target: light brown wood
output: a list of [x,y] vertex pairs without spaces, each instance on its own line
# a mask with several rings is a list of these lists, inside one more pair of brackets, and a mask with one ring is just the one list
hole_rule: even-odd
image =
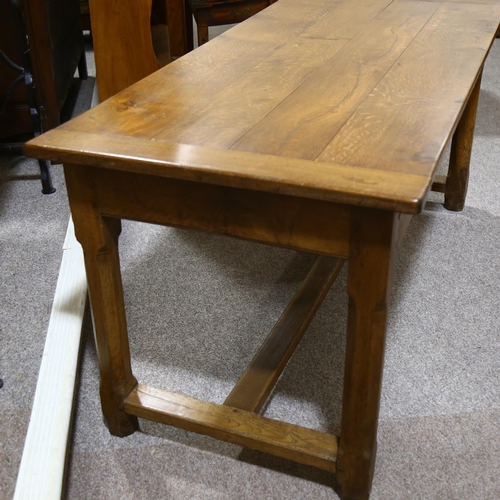
[[101,102],[105,100],[134,83],[149,75],[160,68],[153,47],[150,23],[152,0],[89,0],[89,2],[99,98]]
[[[210,100],[197,106],[187,115],[166,125],[157,138],[217,147],[231,147],[274,154],[279,150],[282,155],[314,159],[335,133],[335,125],[322,119],[331,117],[332,113],[325,113],[325,101],[330,111],[336,101],[344,101],[347,94],[353,94],[353,98],[345,103],[344,107],[354,106],[355,100],[364,98],[363,92],[352,92],[353,75],[348,69],[339,74],[337,68],[360,55],[359,47],[376,36],[378,23],[374,23],[371,32],[356,39],[357,43],[349,43],[388,3],[384,0],[375,0],[361,3],[354,9],[347,3],[332,4],[331,11],[322,16],[320,21],[309,26],[299,35],[286,42],[271,55],[232,82],[229,88],[212,96]],[[390,46],[398,34],[378,34]],[[373,65],[367,71],[380,75],[385,71]],[[363,85],[367,93],[371,90],[369,78]],[[399,21],[408,15],[399,13]],[[307,137],[303,136],[305,127],[309,130]],[[326,142],[322,138],[324,133],[328,134]],[[339,116],[338,110],[334,110],[332,115]],[[436,10],[432,5],[425,10]],[[273,135],[268,134],[266,130],[273,130]],[[370,42],[376,47],[376,39]],[[299,135],[301,143],[294,139]],[[310,150],[318,150],[314,156]],[[400,50],[405,47],[402,40]]]
[[236,190],[223,187],[145,175],[71,165],[66,168],[84,177],[88,175],[92,180],[100,212],[107,216],[214,232],[278,246],[345,258],[349,252],[349,220],[350,208],[344,205],[256,191]]
[[407,213],[419,213],[431,180],[423,176],[330,164],[276,156],[169,143],[161,141],[149,141],[139,138],[112,135],[83,133],[67,129],[76,125],[61,126],[56,132],[45,133],[42,140],[29,141],[24,148],[26,154],[62,162],[76,162],[88,165],[99,165],[104,168],[193,181],[225,186],[370,207],[380,208]]
[[298,344],[343,266],[344,260],[319,257],[315,264],[285,310],[266,340],[226,399],[223,404],[248,411],[259,413],[264,405],[276,383]]
[[[376,86],[368,98],[356,109],[351,118],[319,156],[320,160],[377,168],[432,175],[435,171],[443,150],[449,141],[459,119],[468,96],[482,67],[482,57],[487,54],[491,41],[491,32],[496,30],[500,5],[440,4],[431,2],[426,4],[440,9],[417,35],[398,60]],[[472,45],[468,42],[474,37],[476,42]],[[462,33],[460,37],[453,36],[458,32]]]
[[[335,3],[317,2],[310,4],[304,4],[299,0],[287,1],[286,9],[277,15],[273,13],[278,2],[259,14],[258,28],[253,24],[254,18],[250,19],[210,42],[210,46],[200,48],[188,54],[149,77],[145,87],[141,84],[123,92],[111,102],[102,104],[72,123],[79,132],[87,131],[151,138],[158,134],[167,124],[183,118],[188,110],[192,111],[204,101],[212,99],[214,94],[231,85],[236,78],[247,72],[249,68],[264,60],[290,40],[301,35],[306,28],[312,25],[327,12],[332,9]],[[165,85],[166,77],[170,83]]]
[[[395,2],[388,6],[386,2],[363,2],[360,9],[339,9],[340,17],[336,19],[337,26],[342,26],[341,33],[352,40],[321,66],[287,99],[276,106],[273,111],[255,125],[235,144],[233,148],[310,159],[316,159],[346,123],[357,108],[370,94],[381,79],[407,49],[409,44],[429,20],[438,6],[432,3],[415,2],[410,9],[405,3]],[[317,36],[323,37],[331,32],[328,25],[322,24],[323,30],[316,29]],[[325,156],[327,162],[331,159]]]
[[337,452],[337,436],[327,434],[295,425],[268,419],[251,412],[199,400],[187,396],[153,388],[139,384],[126,398],[124,406],[127,413],[146,419],[175,426],[253,449],[261,451],[333,472],[335,471],[335,463]]
[[131,371],[130,356],[118,252],[118,239],[121,229],[120,220],[103,217],[95,208],[97,204],[95,187],[88,175],[82,177],[78,175],[78,169],[65,165],[65,176],[68,190],[75,194],[69,199],[77,238],[83,247],[89,292],[91,300],[100,373],[100,389],[101,403],[106,423],[111,433],[118,436],[126,436],[138,429],[137,419],[126,414],[123,409],[123,400],[138,383]]
[[[215,93],[211,99],[200,103],[184,116],[176,120],[171,120],[156,137],[157,141],[167,137],[169,141],[194,144],[204,146],[229,148],[255,123],[261,119],[301,84],[311,76],[311,72],[320,65],[325,63],[343,46],[348,42],[347,38],[335,39],[313,38],[307,37],[307,31],[290,42],[279,48],[268,57],[235,80],[222,92]],[[266,77],[270,74],[274,75],[272,79]]]
[[[337,473],[343,500],[368,499],[374,469],[386,325],[396,250],[413,214],[419,213],[432,186],[445,190],[450,200],[466,197],[466,183],[453,181],[468,167],[479,76],[500,22],[500,5],[497,0],[479,2],[400,0],[282,0],[67,124],[34,140],[26,148],[26,153],[64,161],[77,235],[85,251],[100,363],[103,407],[112,432],[123,435],[136,429],[133,415],[160,421],[333,470],[335,437],[266,422],[252,412],[198,401],[152,389],[136,390],[130,365],[117,251],[118,219],[123,218],[202,230],[349,260],[348,288],[349,306],[343,402]],[[288,356],[290,341],[279,341],[281,354],[272,361],[266,346],[237,387],[237,394],[250,378],[250,395],[237,405],[257,410]],[[303,329],[330,279],[311,281],[317,289],[306,311],[293,305],[281,323],[290,323],[295,331]],[[456,129],[452,160],[444,189],[435,173],[442,154]],[[263,385],[253,379],[261,360],[274,366]]]
[[[295,152],[281,145],[278,154],[301,158],[312,148],[323,147],[322,135],[336,129],[330,122],[319,121],[310,114],[312,109],[329,110],[327,116],[350,118],[320,157],[323,163],[346,164],[379,169],[392,169],[427,177],[433,175],[443,149],[457,123],[466,98],[471,80],[476,78],[491,41],[488,33],[496,29],[495,14],[500,7],[493,5],[445,4],[426,2],[394,2],[388,5],[378,0],[368,0],[359,4],[354,15],[349,16],[349,2],[333,3],[316,2],[307,8],[295,0],[280,7],[280,1],[217,39],[152,76],[140,85],[123,92],[120,96],[65,126],[73,130],[144,138],[193,146],[200,142],[210,146],[227,148],[237,138],[230,134],[248,132],[234,147],[244,149],[253,134],[260,138],[252,144],[252,153],[261,150],[269,140],[275,141],[285,132],[288,144],[302,130],[310,130],[296,145]],[[481,33],[476,47],[462,50],[452,36],[460,22],[465,22],[464,40],[469,40],[475,31]],[[293,52],[311,54],[317,42],[317,53],[323,53],[331,41],[333,52],[328,60],[292,56]],[[446,97],[441,95],[439,75],[443,72],[442,60],[450,64]],[[267,77],[274,67],[284,68],[285,79]],[[413,197],[422,200],[431,183],[427,178],[424,190],[419,186]],[[340,37],[327,36],[330,20]],[[397,56],[396,47],[406,47],[397,63],[392,58]],[[257,133],[266,124],[271,133]],[[384,26],[396,24],[397,30],[385,30]],[[292,135],[286,132],[289,122],[294,126]],[[374,132],[366,132],[367,124],[373,124]],[[289,107],[294,117],[291,123],[287,116]],[[384,74],[383,64],[393,65]],[[432,67],[432,71],[420,71],[418,64],[423,68]],[[380,50],[389,42],[390,52]],[[436,114],[436,102],[444,103]],[[304,68],[296,61],[308,60]],[[487,20],[483,25],[479,21],[483,14]],[[419,77],[411,78],[411,71],[416,71]],[[272,115],[279,117],[279,123],[271,120]],[[365,132],[371,137],[360,140]],[[382,133],[386,139],[375,140]],[[147,161],[150,150],[144,152]],[[382,189],[379,183],[373,191]],[[369,116],[377,113],[375,121]]]

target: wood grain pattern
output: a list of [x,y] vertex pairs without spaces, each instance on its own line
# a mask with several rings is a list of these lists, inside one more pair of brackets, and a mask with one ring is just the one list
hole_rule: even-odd
[[329,471],[334,472],[337,449],[337,437],[332,435],[286,423],[271,420],[253,413],[199,400],[186,396],[140,385],[127,396],[125,403],[125,409],[129,414],[182,428],[186,430],[204,434],[239,445],[272,454]]
[[79,162],[86,165],[98,165],[103,168],[120,170],[240,188],[364,206],[369,206],[410,213],[418,213],[422,207],[422,201],[429,187],[430,179],[420,176],[352,167],[267,155],[257,155],[252,153],[175,144],[132,138],[73,132],[59,128],[57,132],[49,132],[25,145],[24,151],[28,155],[70,163]]
[[[109,101],[63,126],[64,130],[149,139],[178,144],[177,152],[196,145],[261,152],[299,159],[307,158],[336,164],[330,173],[337,201],[389,208],[389,197],[401,188],[401,195],[393,206],[398,210],[415,213],[415,206],[421,206],[441,153],[458,121],[470,91],[471,82],[480,70],[497,27],[500,5],[414,1],[362,0],[353,11],[350,0],[316,1],[304,5],[300,0],[285,0],[276,3],[213,41],[121,93]],[[397,171],[429,177],[424,183],[408,178],[390,187],[383,182],[346,183],[337,170],[338,163],[371,169]],[[306,185],[321,189],[325,167],[311,169]],[[235,165],[236,178],[251,176],[256,171],[246,162]],[[269,171],[270,178],[280,178],[285,186],[293,169]],[[378,202],[364,196],[369,185],[382,192]],[[145,165],[149,154],[155,159],[156,147],[147,148],[140,144]],[[363,190],[363,196],[351,196],[350,190]],[[269,169],[266,156],[253,159],[265,162],[264,171]],[[207,177],[214,179],[209,164]],[[415,187],[408,197],[408,185]],[[177,167],[169,164],[170,173]]]
[[[256,413],[138,386],[131,371],[117,246],[121,218],[208,231],[327,256],[349,258],[348,290],[349,304],[342,416],[337,472],[343,500],[366,500],[369,496],[374,469],[387,316],[397,247],[413,214],[419,212],[435,179],[435,169],[446,143],[456,129],[451,166],[444,191],[454,199],[465,197],[466,183],[460,182],[468,165],[480,72],[500,22],[499,0],[466,3],[407,0],[281,0],[254,17],[63,126],[28,143],[26,153],[64,162],[69,196],[78,239],[83,245],[95,322],[103,410],[111,432],[123,436],[136,430],[137,416],[163,422],[335,472],[338,438],[261,418]],[[302,289],[228,402],[258,410],[337,269],[327,266]],[[246,396],[238,397],[243,386],[250,387]]]
[[[231,84],[234,80],[283,46],[287,41],[296,37],[334,7],[336,2],[315,2],[305,5],[301,1],[293,0],[287,2],[286,6],[280,6],[278,2],[205,45],[175,61],[138,84],[123,91],[110,102],[106,102],[68,123],[65,127],[73,130],[112,134],[122,134],[149,138],[161,132],[168,124],[180,119],[187,113],[194,109],[202,102],[208,102],[215,93]],[[148,74],[152,73],[148,66]]]
[[[442,4],[436,14],[415,38],[401,57],[367,99],[359,106],[348,123],[344,126],[318,158],[321,161],[355,164],[380,169],[388,169],[427,175],[433,174],[443,151],[451,136],[482,66],[482,62],[487,53],[500,16],[500,5],[474,5],[458,4]],[[460,38],[453,35],[460,31]],[[474,38],[474,44],[469,43]]]
[[[287,99],[280,104],[235,144],[234,149],[251,151],[310,159],[315,159],[322,151],[391,67],[439,6],[424,2],[412,2],[410,9],[402,2],[394,2],[380,13],[381,5],[376,5],[369,10],[373,19],[357,36],[324,64],[302,85]],[[352,29],[357,29],[356,19],[351,20],[346,12],[341,19],[346,26],[354,25]],[[324,26],[323,37],[330,33],[328,26]]]
[[248,411],[259,413],[266,401],[298,344],[343,266],[344,260],[320,257],[316,262],[274,327],[239,380],[223,404]]
[[[217,147],[229,147],[245,133],[254,126],[320,68],[327,64],[330,68],[334,63],[326,63],[386,6],[387,0],[373,0],[362,4],[355,9],[347,2],[332,6],[332,10],[321,17],[321,19],[290,40],[268,57],[254,66],[232,82],[230,86],[222,87],[217,93],[213,93],[206,102],[202,102],[186,116],[171,122],[156,136],[157,140],[164,140]],[[278,131],[285,128],[286,114],[278,125]],[[282,112],[281,105],[278,109]]]
[[[171,120],[154,139],[159,140],[225,148],[229,147],[240,137],[265,116],[303,81],[307,79],[317,66],[323,64],[345,44],[348,40],[322,40],[308,38],[301,35],[277,50],[262,62],[256,65],[226,87],[222,88],[208,99],[200,103],[189,112],[175,120]],[[272,78],[266,77],[273,74]]]
[[86,167],[71,166],[65,168],[83,176],[86,170],[95,182],[95,194],[98,198],[99,212],[107,216],[213,232],[283,247],[345,258],[348,254],[349,217],[350,208],[344,205],[277,194],[256,192],[152,176],[101,169],[90,170]]

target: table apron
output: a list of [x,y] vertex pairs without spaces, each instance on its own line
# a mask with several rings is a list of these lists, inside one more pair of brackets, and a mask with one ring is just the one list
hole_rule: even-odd
[[[93,192],[92,209],[105,216],[200,230],[233,236],[252,241],[326,255],[348,258],[349,249],[351,206],[273,193],[269,193],[153,176],[149,175],[76,165],[65,165],[66,176],[71,168],[71,176],[77,175],[77,186],[92,186]],[[79,195],[69,192],[70,199]]]

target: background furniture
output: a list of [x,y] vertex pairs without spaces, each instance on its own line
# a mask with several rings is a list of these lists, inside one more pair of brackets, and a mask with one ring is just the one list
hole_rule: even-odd
[[79,0],[80,2],[80,9],[81,17],[82,29],[87,31],[91,31],[90,14],[88,0]]
[[[27,36],[29,44],[33,77],[36,83],[35,94],[43,132],[60,124],[60,113],[66,98],[77,67],[79,68],[81,77],[86,77],[86,69],[83,37],[78,0],[21,0],[20,5],[24,18],[24,33],[19,33],[20,27],[16,21],[10,0],[0,2],[0,48],[16,64],[24,66],[19,42],[20,36]],[[19,86],[12,95],[4,113],[0,118],[0,138],[33,131],[26,91],[23,86]],[[14,69],[0,62],[2,65],[0,73],[0,101],[11,84],[19,75]]]
[[[170,61],[169,31],[167,25],[167,4],[150,0],[122,0],[118,9],[116,3],[105,0],[90,0],[89,4],[99,98],[101,102],[159,69]],[[180,35],[184,37],[182,28],[184,24],[180,22]]]
[[185,0],[186,16],[186,28],[189,50],[193,50],[193,34],[192,17],[193,15],[197,25],[198,46],[208,42],[208,27],[242,22],[278,0]]
[[[0,98],[0,139],[8,138],[0,144],[0,150],[20,154],[23,148],[19,136],[25,134],[32,134],[36,137],[43,132],[60,124],[60,115],[68,94],[77,65],[81,79],[87,78],[87,73],[78,1],[64,2],[58,0],[53,2],[26,0],[11,0],[0,4]],[[39,160],[43,194],[52,194],[55,190],[52,185],[48,161]]]

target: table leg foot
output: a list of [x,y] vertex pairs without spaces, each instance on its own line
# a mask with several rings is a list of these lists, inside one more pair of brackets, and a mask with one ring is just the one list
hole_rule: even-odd
[[115,436],[121,437],[125,437],[132,434],[139,429],[137,417],[126,413],[123,408],[123,404],[117,405],[117,401],[116,394],[110,392],[101,384],[100,393],[102,409],[105,423],[110,433]]

